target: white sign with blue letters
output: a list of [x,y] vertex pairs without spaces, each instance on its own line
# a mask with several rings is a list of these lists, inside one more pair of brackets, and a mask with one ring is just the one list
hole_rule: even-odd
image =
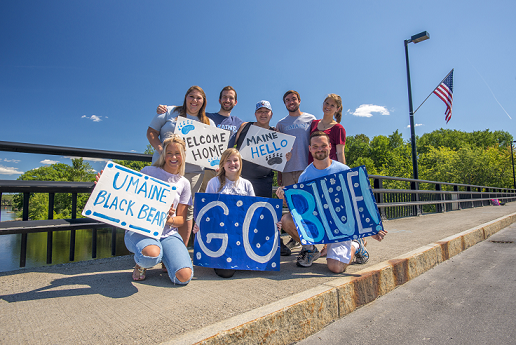
[[193,120],[178,116],[174,133],[182,137],[186,144],[186,162],[207,168],[218,168],[222,153],[227,149],[229,140],[231,135],[231,132]]
[[289,135],[273,131],[253,125],[251,125],[240,149],[240,151],[242,158],[255,164],[273,169],[282,172],[287,161],[285,155],[291,151],[295,140],[294,136]]
[[101,176],[84,209],[82,215],[117,227],[136,232],[149,237],[160,238],[167,219],[168,213],[176,194],[176,187],[168,183],[109,161],[106,165]]
[[342,172],[284,187],[286,200],[302,242],[302,244],[315,244],[340,242],[373,235],[383,229],[382,220],[371,189],[365,165]]

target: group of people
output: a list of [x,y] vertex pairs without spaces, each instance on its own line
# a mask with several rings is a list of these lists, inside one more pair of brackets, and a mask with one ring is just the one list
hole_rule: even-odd
[[[206,113],[206,95],[200,86],[192,86],[186,92],[182,106],[158,105],[157,112],[147,130],[147,138],[155,150],[151,166],[144,168],[141,172],[178,186],[178,192],[169,213],[169,217],[161,238],[157,240],[127,231],[125,241],[127,248],[133,253],[136,264],[133,273],[133,280],[145,280],[145,270],[162,262],[162,269],[168,272],[170,278],[175,284],[186,285],[193,276],[193,267],[187,248],[192,230],[195,234],[200,228],[193,226],[193,199],[196,192],[218,193],[272,198],[273,170],[247,161],[242,161],[239,150],[251,124],[297,137],[288,157],[283,173],[278,173],[278,185],[285,186],[349,169],[345,164],[344,150],[346,138],[345,128],[340,124],[342,113],[342,97],[330,93],[323,102],[323,117],[318,121],[314,115],[300,111],[301,97],[297,91],[289,90],[282,97],[289,115],[279,121],[274,128],[270,124],[273,113],[270,102],[263,100],[257,103],[255,110],[256,122],[246,122],[230,114],[237,103],[237,93],[233,87],[227,86],[222,89],[219,96],[220,109],[218,113]],[[222,154],[218,171],[206,169],[185,162],[185,142],[178,136],[173,134],[178,116],[180,116],[231,131],[232,135],[227,150]],[[303,246],[297,260],[298,266],[308,267],[322,255],[327,255],[328,268],[333,272],[342,273],[351,262],[365,263],[368,257],[364,241],[360,239],[329,245],[319,252],[314,245]],[[295,225],[290,214],[285,214],[277,225],[292,237],[286,246],[281,239],[281,255],[290,255],[292,248],[300,243]],[[214,269],[217,275],[227,278],[234,274],[234,270]],[[386,234],[383,230],[373,237],[381,241]],[[283,199],[283,191],[280,186],[275,194]]]

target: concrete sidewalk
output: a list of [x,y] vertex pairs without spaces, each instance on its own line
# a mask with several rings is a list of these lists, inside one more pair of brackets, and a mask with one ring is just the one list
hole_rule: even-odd
[[76,343],[99,344],[153,344],[165,342],[187,344],[199,342],[214,344],[247,343],[251,344],[260,343],[288,344],[304,338],[336,319],[411,279],[437,264],[482,240],[516,220],[516,202],[498,207],[490,206],[383,222],[390,234],[380,243],[370,239],[367,244],[371,260],[365,265],[353,265],[343,274],[336,275],[327,270],[324,257],[320,259],[309,269],[295,266],[296,249],[291,257],[282,257],[281,272],[254,272],[238,271],[232,279],[222,279],[215,275],[212,269],[195,267],[195,277],[187,287],[173,286],[168,278],[158,267],[148,271],[146,281],[134,283],[131,278],[133,262],[132,257],[113,258],[34,269],[0,273],[0,344],[63,344]]

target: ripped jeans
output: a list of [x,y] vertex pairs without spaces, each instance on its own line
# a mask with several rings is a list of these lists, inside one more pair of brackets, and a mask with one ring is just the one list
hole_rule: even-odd
[[[164,238],[156,239],[149,237],[130,231],[126,231],[124,239],[127,249],[134,254],[134,261],[141,267],[146,268],[150,268],[163,261],[167,269],[169,277],[174,284],[184,285],[188,284],[193,276],[193,266],[189,253],[179,232]],[[142,254],[142,250],[149,245],[157,245],[160,249],[160,253],[158,257],[150,257]],[[191,268],[192,274],[189,280],[184,282],[179,281],[176,276],[176,272],[183,268]]]

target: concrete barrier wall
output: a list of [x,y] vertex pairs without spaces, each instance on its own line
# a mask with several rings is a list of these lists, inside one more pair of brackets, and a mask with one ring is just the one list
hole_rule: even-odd
[[218,345],[241,344],[287,344],[304,339],[320,330],[335,320],[370,302],[423,273],[440,263],[460,253],[466,249],[488,238],[495,233],[516,221],[516,213],[514,213],[446,238],[395,258],[369,267],[350,276],[339,278],[316,287],[238,316],[181,336],[167,343],[172,344],[203,344]]

